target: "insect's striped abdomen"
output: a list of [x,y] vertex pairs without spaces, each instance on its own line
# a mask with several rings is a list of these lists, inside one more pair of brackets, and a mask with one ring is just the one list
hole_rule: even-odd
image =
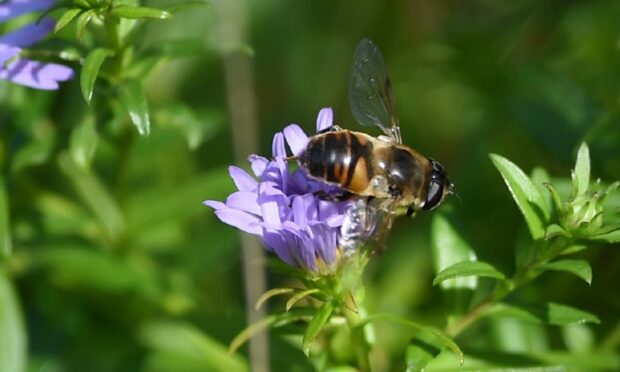
[[344,188],[355,193],[360,193],[366,189],[369,181],[372,177],[372,145],[363,135],[359,135],[349,131],[344,130],[324,133],[310,138],[308,145],[305,150],[299,157],[302,166],[306,168],[311,176],[339,185]]

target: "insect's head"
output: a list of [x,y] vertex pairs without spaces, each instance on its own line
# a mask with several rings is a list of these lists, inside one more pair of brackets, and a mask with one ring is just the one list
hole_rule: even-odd
[[430,210],[436,207],[442,202],[446,195],[454,193],[454,187],[448,178],[443,166],[438,162],[430,158],[429,159],[431,166],[431,172],[427,192],[426,200],[422,209],[426,210]]

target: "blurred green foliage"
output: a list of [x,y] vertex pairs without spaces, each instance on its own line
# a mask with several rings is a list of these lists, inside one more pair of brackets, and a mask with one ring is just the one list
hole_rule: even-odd
[[[122,105],[109,101],[119,97],[107,90],[115,85],[104,80],[94,83],[93,104],[110,105],[96,118],[82,96],[89,97],[91,82],[76,78],[56,93],[36,91],[0,82],[0,253],[0,363],[19,369],[26,362],[28,371],[170,371],[237,370],[247,368],[246,356],[226,354],[227,343],[246,325],[238,233],[217,221],[211,211],[201,205],[203,199],[221,199],[233,188],[225,170],[233,161],[220,53],[230,47],[253,53],[262,154],[269,154],[271,135],[293,121],[310,131],[320,107],[334,106],[338,125],[355,129],[346,94],[352,52],[361,37],[370,37],[381,47],[393,82],[404,142],[444,163],[461,199],[441,208],[481,261],[492,263],[500,272],[514,274],[514,252],[528,240],[528,229],[487,154],[500,153],[529,173],[536,165],[547,169],[562,196],[570,194],[569,172],[581,141],[589,142],[593,176],[608,181],[620,179],[620,49],[620,8],[616,1],[371,1],[261,1],[247,2],[249,46],[223,45],[219,25],[229,20],[218,18],[210,6],[177,12],[168,20],[145,23],[140,40],[140,62],[126,75],[145,79],[151,134],[139,137]],[[597,315],[601,323],[555,327],[513,319],[492,319],[477,323],[456,339],[466,352],[464,368],[527,367],[542,361],[550,365],[572,365],[575,370],[618,369],[620,342],[620,256],[617,243],[579,252],[571,258],[588,260],[594,272],[591,285],[565,272],[549,272],[514,294],[513,299],[531,303],[553,302],[569,305]],[[370,313],[389,313],[441,328],[446,315],[440,287],[432,286],[431,214],[421,214],[414,220],[397,220],[385,253],[372,261],[366,280],[366,303]],[[417,355],[406,348],[413,333],[405,328],[377,322],[376,337],[382,341],[372,356],[376,370],[404,370],[406,355]],[[282,332],[272,332],[272,370],[314,370],[301,351],[301,340]],[[443,351],[434,365],[437,370],[454,368],[454,357]],[[141,5],[163,9],[179,3],[174,1],[152,0]],[[73,38],[78,25],[71,23],[58,33],[67,40]],[[272,273],[270,287],[284,286],[286,279]],[[620,208],[618,192],[607,200],[610,210]],[[346,362],[352,354],[343,346],[336,353]],[[478,278],[482,285],[493,285],[490,279]],[[38,47],[52,49],[58,45],[51,42]]]

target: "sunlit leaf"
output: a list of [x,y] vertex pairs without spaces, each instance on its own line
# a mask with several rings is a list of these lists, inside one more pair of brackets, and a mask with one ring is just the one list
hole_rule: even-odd
[[550,239],[554,237],[559,236],[570,237],[570,233],[568,232],[563,228],[559,225],[555,224],[548,225],[545,231],[545,239]]
[[562,327],[562,337],[566,346],[569,351],[577,353],[585,353],[593,351],[595,344],[596,338],[593,332],[587,324],[572,324]]
[[95,127],[95,118],[89,114],[82,122],[73,129],[70,141],[70,152],[76,164],[83,168],[88,168],[95,153],[98,142],[98,134]]
[[158,9],[146,7],[130,6],[126,6],[122,5],[113,8],[110,13],[115,16],[123,18],[134,19],[143,19],[147,18],[154,19],[167,19],[172,17],[172,14],[166,11]]
[[578,152],[576,163],[574,171],[572,175],[574,184],[575,195],[579,195],[584,193],[588,190],[590,177],[590,159],[589,150],[587,145],[584,141],[581,145]]
[[[203,370],[228,372],[235,371],[244,371],[248,370],[247,362],[238,355],[227,353],[227,347],[192,325],[186,323],[161,320],[148,322],[140,328],[139,337],[142,343],[160,357],[170,356],[181,359],[176,362],[182,363],[185,371],[192,366],[192,370]],[[159,370],[166,370],[151,364],[150,371]]]
[[10,280],[6,275],[3,269],[0,268],[0,370],[4,372],[20,372],[25,371],[27,351],[27,339],[17,295]]
[[316,289],[310,289],[301,291],[297,293],[288,300],[285,307],[286,311],[289,311],[294,305],[296,303],[300,300],[307,296],[320,292],[319,290],[315,288]]
[[6,184],[3,176],[0,174],[0,256],[7,256],[11,254],[12,250],[12,243],[10,227],[10,220],[9,218],[10,214],[9,201],[7,195]]
[[319,334],[329,319],[334,309],[334,305],[330,302],[325,302],[321,307],[317,309],[312,319],[309,323],[304,334],[302,344],[302,349],[305,355],[309,357],[310,347],[311,345]]
[[489,277],[501,280],[505,280],[505,275],[486,262],[476,261],[462,261],[448,267],[437,274],[433,281],[433,285],[437,285],[443,281],[454,278],[474,276],[481,277]]
[[77,27],[76,30],[76,36],[78,40],[82,40],[85,30],[88,24],[96,13],[97,12],[93,9],[89,9],[78,16],[76,22]]
[[584,280],[589,284],[591,284],[592,278],[592,270],[589,263],[584,260],[573,260],[567,259],[565,260],[560,260],[544,264],[539,266],[541,268],[545,270],[565,271],[573,274],[579,277]]
[[600,320],[595,315],[569,306],[550,302],[542,305],[521,305],[502,303],[493,304],[484,314],[489,316],[512,317],[528,321],[535,322],[547,323],[555,325],[566,325],[576,323],[600,323]]
[[132,122],[136,127],[140,135],[147,136],[150,132],[150,119],[146,97],[142,83],[138,80],[130,80],[120,87],[120,99],[129,115]]
[[534,240],[544,238],[545,227],[550,215],[545,199],[538,189],[524,172],[516,165],[504,157],[492,153],[490,156],[494,164],[501,174],[506,184],[525,219],[531,234]]
[[[458,262],[467,261],[476,261],[476,256],[473,250],[454,228],[444,216],[440,214],[436,214],[433,219],[431,230],[432,247],[435,271],[437,273]],[[442,289],[459,288],[464,288],[475,289],[477,284],[477,279],[473,277],[459,279],[447,280],[441,283]]]
[[270,290],[269,290],[261,295],[256,302],[255,307],[257,311],[262,305],[264,303],[271,298],[275,296],[294,292],[295,290],[292,288],[274,288]]
[[94,86],[102,64],[106,58],[113,55],[114,51],[104,48],[97,48],[92,50],[86,58],[80,76],[80,84],[83,96],[86,102],[90,104],[92,98]]
[[436,345],[436,341],[429,338],[427,334],[419,333],[410,341],[405,353],[406,372],[419,372],[423,371],[427,364],[433,360],[443,350],[441,345]]
[[114,240],[118,239],[124,230],[124,218],[119,207],[114,199],[98,178],[92,173],[79,167],[67,153],[62,153],[59,157],[59,162],[62,170],[72,182],[76,190],[86,205],[90,208],[92,213],[99,218],[111,238]]
[[620,230],[615,230],[615,231],[593,236],[588,238],[588,240],[596,242],[615,243],[616,243],[620,242]]
[[82,9],[78,8],[73,8],[64,12],[57,22],[54,28],[54,33],[58,32],[70,23],[78,14],[82,12]]

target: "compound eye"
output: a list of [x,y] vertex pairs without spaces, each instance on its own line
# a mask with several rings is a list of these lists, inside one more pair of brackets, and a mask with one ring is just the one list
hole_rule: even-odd
[[426,200],[422,209],[429,210],[433,208],[439,204],[443,198],[444,189],[442,180],[438,180],[432,179],[429,186]]

